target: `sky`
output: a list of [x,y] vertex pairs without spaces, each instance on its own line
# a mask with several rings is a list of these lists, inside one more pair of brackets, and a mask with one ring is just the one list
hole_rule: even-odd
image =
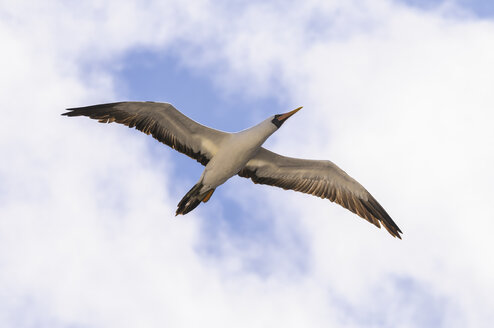
[[[220,1],[197,0],[183,1],[0,1],[0,109],[3,117],[0,139],[0,327],[303,327],[489,327],[494,320],[494,264],[492,257],[494,162],[494,92],[494,6],[491,1],[446,0]],[[331,160],[364,185],[381,203],[404,233],[401,241],[327,200],[262,185],[235,176],[216,190],[210,201],[183,217],[174,217],[176,205],[199,178],[203,166],[140,132],[117,124],[99,124],[91,119],[60,117],[66,108],[126,100],[168,101],[189,117],[208,126],[232,132],[247,128],[270,116],[305,106],[265,143],[266,148],[288,156]]]

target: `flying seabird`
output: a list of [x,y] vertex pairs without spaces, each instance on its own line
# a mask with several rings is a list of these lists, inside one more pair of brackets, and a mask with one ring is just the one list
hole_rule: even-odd
[[117,102],[84,107],[67,109],[66,116],[87,116],[102,123],[117,122],[151,135],[161,142],[185,154],[201,163],[205,168],[199,180],[178,204],[176,215],[189,213],[202,202],[207,202],[216,188],[235,175],[251,179],[255,184],[265,184],[298,191],[327,199],[340,205],[380,228],[381,223],[392,236],[400,238],[401,230],[377,201],[363,186],[330,161],[324,160],[310,160],[286,157],[267,150],[261,146],[271,135],[279,129],[286,120],[302,108],[302,106],[289,112],[272,116],[251,128],[235,133],[229,133],[213,129],[202,125],[185,116],[169,103],[147,102]]

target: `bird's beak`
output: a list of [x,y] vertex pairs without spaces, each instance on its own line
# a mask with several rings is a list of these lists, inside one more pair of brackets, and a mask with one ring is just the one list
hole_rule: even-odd
[[289,112],[283,114],[278,117],[278,120],[282,122],[290,117],[297,112],[302,108],[303,108],[302,106]]

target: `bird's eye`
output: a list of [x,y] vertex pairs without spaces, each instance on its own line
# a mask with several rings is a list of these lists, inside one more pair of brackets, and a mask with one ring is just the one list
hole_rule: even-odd
[[271,122],[278,128],[282,125],[283,121],[282,123],[278,118],[281,116],[278,114],[277,115],[276,114]]

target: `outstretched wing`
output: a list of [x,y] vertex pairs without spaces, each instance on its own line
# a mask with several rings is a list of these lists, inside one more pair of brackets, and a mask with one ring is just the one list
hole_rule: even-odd
[[255,157],[251,159],[239,173],[241,177],[250,178],[255,183],[270,185],[314,195],[335,202],[370,222],[378,227],[382,224],[390,234],[401,239],[401,230],[377,201],[364,187],[333,163],[329,161],[300,159],[281,156],[262,147]]
[[87,116],[102,123],[108,123],[115,122],[123,124],[131,128],[133,127],[147,134],[151,134],[154,138],[178,151],[183,153],[196,160],[205,166],[218,149],[220,144],[229,134],[225,132],[219,131],[202,125],[192,120],[180,112],[170,104],[166,103],[146,102],[117,102],[77,108],[70,108],[68,112],[61,114],[68,116]]

